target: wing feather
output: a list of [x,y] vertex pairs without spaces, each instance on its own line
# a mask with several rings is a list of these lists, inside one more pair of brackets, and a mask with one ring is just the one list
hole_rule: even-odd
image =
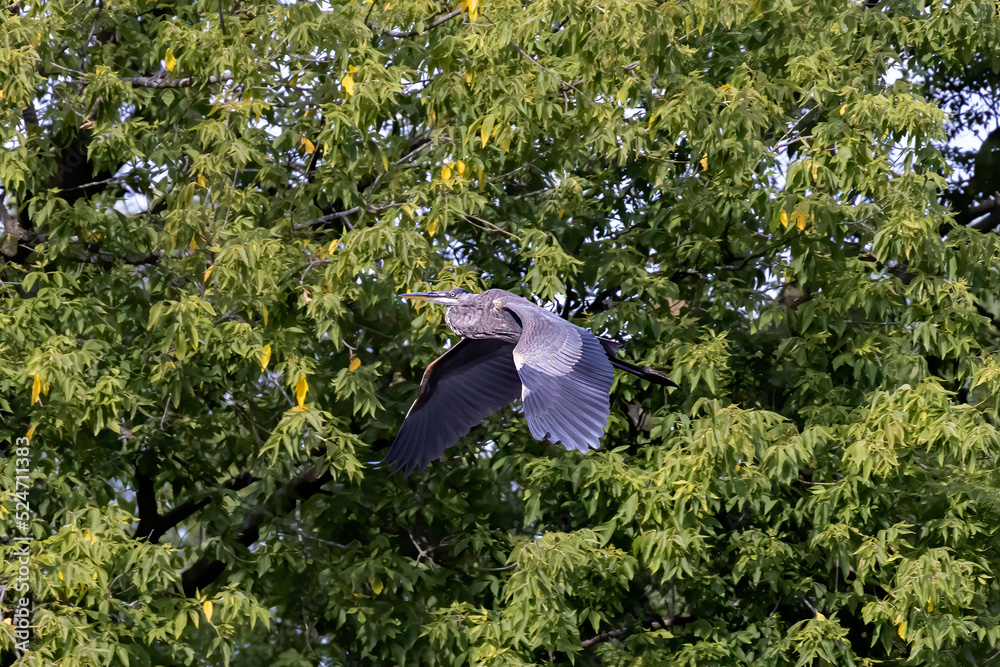
[[598,447],[610,414],[609,394],[613,378],[613,368],[600,342],[595,335],[525,300],[503,301],[503,307],[512,311],[522,323],[521,337],[513,351],[513,358],[523,387],[521,394],[529,430],[536,439],[562,443],[565,448],[583,451]]
[[436,459],[481,421],[518,397],[521,392],[521,382],[512,357],[515,344],[496,339],[463,339],[428,366],[423,376],[417,397],[407,414],[386,459],[407,475]]

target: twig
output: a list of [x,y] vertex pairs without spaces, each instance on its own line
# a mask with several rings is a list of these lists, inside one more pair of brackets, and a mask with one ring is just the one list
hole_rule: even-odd
[[[485,231],[494,231],[506,234],[512,237],[516,237],[516,234],[509,232],[486,220],[470,214],[466,214],[466,221],[476,227]],[[473,221],[480,223],[478,226]],[[485,227],[481,226],[479,225],[485,225]]]
[[[307,222],[294,225],[293,229],[298,230],[325,223],[338,219],[345,218],[361,210],[361,206],[355,206],[353,208],[343,211],[330,214],[311,220]],[[345,223],[350,229],[354,229],[349,223]]]
[[115,176],[99,181],[94,181],[76,186],[61,188],[57,187],[53,189],[57,192],[66,192],[81,189],[85,189],[100,185],[105,185],[119,180],[123,180],[123,177]]
[[[301,531],[297,531],[297,536],[300,542],[304,540],[312,541],[321,544],[336,547],[342,549],[348,549],[350,545],[343,544],[320,538],[305,533]],[[278,531],[278,535],[285,535],[284,531]]]
[[510,171],[505,173],[498,176],[488,178],[486,182],[491,182],[500,181],[520,171],[528,168],[534,165],[534,160],[531,160],[517,167]]
[[405,155],[393,163],[396,167],[424,148],[431,145],[430,136],[430,131],[425,131],[411,142],[412,149]]
[[[611,640],[622,636],[629,629],[626,627],[622,627],[601,634],[581,642],[582,648],[587,648],[595,644]],[[667,618],[662,619],[649,623],[649,628],[653,630],[658,630],[668,628],[687,619]]]
[[805,141],[813,138],[813,135],[806,135],[780,142],[774,145],[773,150],[776,151],[786,148],[791,145],[797,142],[801,141]]
[[743,270],[750,261],[761,258],[781,246],[786,244],[786,239],[780,239],[766,246],[760,251],[742,258],[738,262],[728,266],[719,267],[718,271],[734,271]]
[[521,54],[538,67],[552,76],[563,85],[573,89],[581,96],[595,106],[597,106],[593,99],[592,99],[581,91],[574,85],[563,80],[553,71],[540,63],[516,43],[511,43]]
[[492,568],[481,567],[477,568],[478,571],[485,572],[498,572],[512,570],[519,564],[515,562],[505,566]]
[[[220,75],[212,75],[203,80],[193,76],[177,79],[168,79],[161,76],[135,77],[121,77],[119,80],[124,83],[129,83],[136,87],[157,88],[177,88],[190,87],[201,83],[214,84],[227,82],[233,80],[233,75],[231,71],[227,70]],[[80,83],[85,85],[89,82],[83,81],[74,81],[74,83]]]
[[528,198],[545,192],[550,189],[546,187],[541,189],[530,192],[520,194],[512,197],[513,200],[519,200]]
[[228,36],[225,24],[225,19],[224,15],[223,10],[222,0],[218,0],[218,13],[220,21],[220,26],[223,37]]
[[[90,44],[90,42],[94,35],[99,21],[102,9],[102,4],[100,0],[94,3],[97,9],[93,22],[86,39],[83,44],[84,52]],[[85,55],[81,53],[81,66],[82,66]]]
[[410,38],[426,32],[459,15],[464,11],[464,6],[460,9],[456,9],[440,17],[432,22],[422,31],[418,31],[414,30],[405,32],[388,30],[383,30],[381,34],[396,38]]
[[425,556],[432,565],[434,562],[431,556],[436,547],[429,547],[425,549],[420,546],[411,531],[407,530],[407,533],[412,543],[418,552],[417,560],[418,562]]
[[328,259],[314,259],[309,262],[307,266],[300,277],[299,285],[304,284],[305,276],[314,266],[325,263],[329,263],[331,261]]

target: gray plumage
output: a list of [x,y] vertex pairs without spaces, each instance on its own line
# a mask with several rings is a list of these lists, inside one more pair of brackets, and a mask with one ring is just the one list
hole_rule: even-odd
[[461,288],[442,291],[404,294],[404,298],[424,300],[447,305],[446,322],[463,339],[426,368],[418,393],[386,458],[407,475],[441,456],[476,424],[520,396],[529,429],[533,437],[583,452],[598,447],[610,414],[609,396],[614,366],[657,383],[676,386],[662,371],[635,366],[614,358],[621,345],[573,324],[523,298],[496,288],[477,295]]

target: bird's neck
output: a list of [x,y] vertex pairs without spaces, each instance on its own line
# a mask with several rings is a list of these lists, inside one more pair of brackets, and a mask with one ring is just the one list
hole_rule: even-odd
[[453,331],[463,337],[478,339],[495,338],[517,342],[521,333],[521,326],[517,321],[508,311],[495,308],[492,303],[487,306],[471,305],[452,306],[447,309],[445,316],[446,322]]

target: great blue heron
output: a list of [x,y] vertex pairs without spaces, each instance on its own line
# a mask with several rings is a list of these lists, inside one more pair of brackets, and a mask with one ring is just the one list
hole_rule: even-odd
[[622,345],[573,324],[523,298],[501,289],[491,289],[479,294],[458,288],[442,291],[401,294],[403,298],[446,304],[445,321],[462,339],[428,366],[422,377],[418,393],[386,458],[407,475],[435,460],[485,418],[520,396],[530,432],[536,439],[562,443],[568,449],[598,448],[610,413],[609,395],[615,367],[660,384],[676,386],[662,371],[635,366],[614,357]]

